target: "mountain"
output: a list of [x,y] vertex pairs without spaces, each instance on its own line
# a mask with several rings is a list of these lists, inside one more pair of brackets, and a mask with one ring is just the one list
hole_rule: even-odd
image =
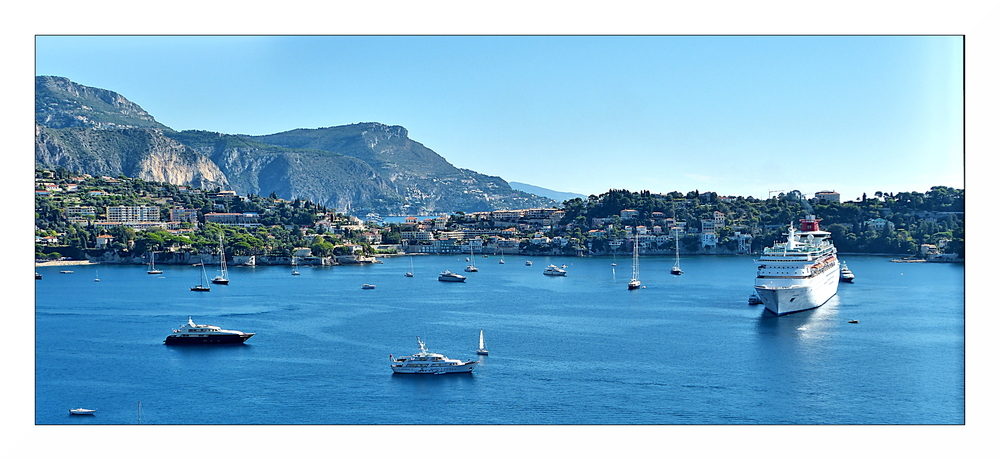
[[524,183],[516,182],[509,182],[510,186],[516,190],[518,190],[535,195],[549,198],[561,202],[575,198],[580,198],[586,200],[588,196],[581,194],[569,192],[560,192]]
[[299,129],[270,135],[247,137],[265,143],[287,148],[317,150],[345,155],[366,162],[381,177],[404,202],[400,207],[387,209],[390,214],[425,214],[462,210],[468,212],[551,206],[558,204],[549,199],[514,190],[503,179],[454,166],[432,150],[409,138],[407,130],[400,126],[390,126],[373,122],[314,129]]
[[314,129],[299,129],[263,136],[235,135],[195,130],[178,132],[160,123],[139,106],[113,91],[80,85],[63,77],[37,76],[36,81],[36,166],[57,167],[94,175],[127,176],[199,187],[231,189],[242,195],[275,193],[285,199],[302,198],[345,212],[360,214],[372,211],[390,215],[415,215],[556,206],[557,201],[513,189],[501,178],[453,166],[436,152],[409,138],[406,128],[373,122]]

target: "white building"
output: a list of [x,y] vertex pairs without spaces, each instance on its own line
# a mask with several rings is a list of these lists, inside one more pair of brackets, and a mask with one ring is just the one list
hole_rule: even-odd
[[106,219],[107,221],[127,223],[140,222],[152,222],[160,220],[160,208],[155,206],[110,206],[105,208],[107,213]]

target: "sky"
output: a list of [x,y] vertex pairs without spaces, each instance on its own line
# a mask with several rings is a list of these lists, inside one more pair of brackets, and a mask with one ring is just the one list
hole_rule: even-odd
[[455,166],[551,189],[588,195],[619,189],[665,192],[713,191],[721,195],[764,197],[797,189],[809,197],[821,190],[839,191],[845,201],[881,192],[926,191],[937,185],[964,188],[964,41],[961,35],[691,35],[345,36],[295,36],[253,35],[220,36],[36,35],[35,74],[64,76],[80,84],[116,91],[173,129],[257,135],[370,121],[406,127],[410,138],[437,152]]

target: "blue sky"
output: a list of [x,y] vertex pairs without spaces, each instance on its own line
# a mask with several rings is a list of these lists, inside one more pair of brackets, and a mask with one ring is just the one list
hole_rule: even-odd
[[561,191],[596,195],[613,188],[659,192],[696,190],[765,198],[770,190],[799,190],[809,196],[820,190],[837,190],[845,200],[876,192],[925,191],[935,184],[963,188],[963,39],[958,36],[40,36],[35,38],[35,74],[63,76],[82,84],[117,91],[175,130],[200,129],[227,133],[260,134],[371,121],[407,127],[411,138],[432,149],[458,167]]

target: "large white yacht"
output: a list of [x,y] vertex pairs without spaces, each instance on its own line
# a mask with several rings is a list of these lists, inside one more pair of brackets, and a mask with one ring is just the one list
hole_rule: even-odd
[[464,282],[466,279],[466,277],[446,270],[445,272],[440,273],[438,279],[439,281],[454,282]]
[[831,233],[819,230],[819,220],[812,215],[807,215],[805,219],[800,219],[801,226],[799,232],[791,224],[788,229],[787,241],[764,249],[763,255],[758,261],[755,289],[766,309],[777,315],[781,315],[816,308],[824,304],[837,293],[840,271],[835,247],[829,239]]
[[222,329],[216,326],[195,324],[190,316],[188,322],[177,329],[173,330],[173,334],[168,335],[164,342],[166,345],[199,344],[241,344],[254,335],[256,333],[246,333],[239,331]]
[[416,337],[421,351],[411,356],[404,356],[397,358],[390,354],[389,359],[391,368],[393,373],[406,374],[436,374],[459,373],[471,373],[477,364],[477,361],[464,361],[456,359],[450,359],[441,354],[428,352],[424,344],[419,337]]
[[560,268],[554,265],[550,264],[546,268],[543,274],[553,276],[566,276],[567,273],[566,270]]

